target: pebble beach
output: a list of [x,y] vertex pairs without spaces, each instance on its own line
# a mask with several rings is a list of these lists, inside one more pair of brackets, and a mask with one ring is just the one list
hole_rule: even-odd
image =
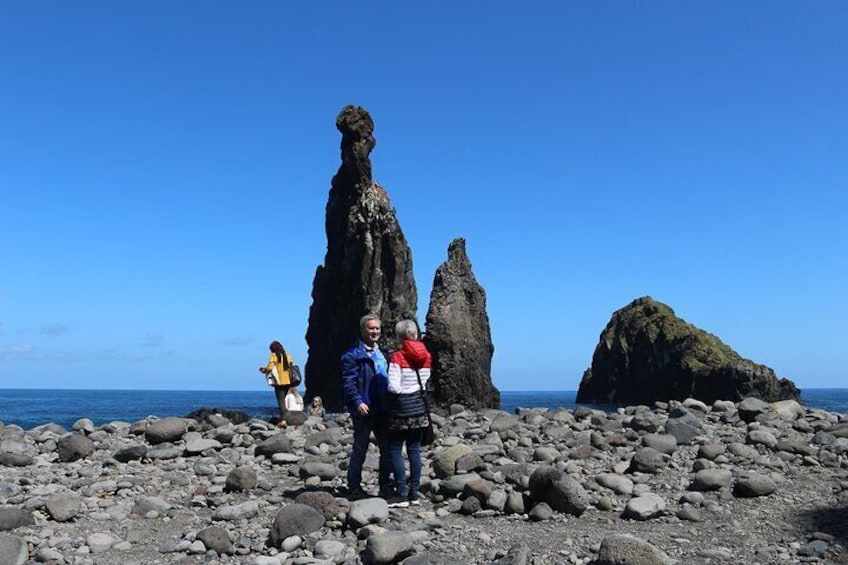
[[97,426],[83,418],[68,428],[49,423],[29,429],[0,424],[0,564],[189,564],[472,563],[655,564],[678,563],[848,563],[848,416],[786,401],[769,404],[755,399],[709,404],[691,400],[623,408],[611,413],[585,408],[469,411],[455,404],[447,413],[433,416],[439,433],[436,443],[424,449],[424,476],[420,504],[394,509],[376,495],[377,448],[371,446],[364,474],[373,497],[352,501],[345,498],[344,477],[352,437],[349,419],[345,415],[326,420],[310,418],[281,430],[261,418],[236,423],[217,413],[197,419],[152,416],[135,422],[116,421]]

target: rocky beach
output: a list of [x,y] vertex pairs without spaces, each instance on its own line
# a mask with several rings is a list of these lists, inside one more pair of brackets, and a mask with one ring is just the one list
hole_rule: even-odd
[[[262,420],[243,420],[238,413],[199,411],[194,418],[154,418],[96,426],[82,418],[69,430],[50,423],[27,430],[0,423],[0,563],[96,564],[241,563],[260,565],[323,563],[537,563],[652,564],[679,563],[845,563],[848,553],[848,416],[805,407],[792,400],[769,403],[750,398],[737,403],[722,400],[709,405],[693,400],[632,407],[610,413],[587,409],[520,409],[514,414],[488,409],[472,411],[455,404],[443,415],[434,415],[439,439],[426,449],[421,504],[393,509],[381,498],[345,499],[344,476],[351,440],[350,421],[345,415],[326,420],[293,418],[284,430]],[[376,449],[372,446],[365,468],[371,492],[376,493]]]

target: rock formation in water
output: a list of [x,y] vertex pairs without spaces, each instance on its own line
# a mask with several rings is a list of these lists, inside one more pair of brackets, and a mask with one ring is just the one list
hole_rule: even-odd
[[754,397],[767,401],[800,400],[800,391],[789,379],[777,379],[772,369],[743,358],[717,337],[693,326],[675,315],[671,307],[644,296],[615,312],[601,335],[593,356],[591,368],[584,373],[577,395],[578,403],[646,404],[656,401],[679,400],[695,398],[708,403],[717,400],[738,401],[747,397]]
[[464,239],[458,238],[449,244],[448,259],[436,270],[426,321],[426,344],[433,357],[431,390],[434,402],[442,407],[456,402],[471,408],[498,408],[501,395],[491,382],[491,362],[494,349],[492,342],[488,316],[486,310],[486,294],[475,278],[466,252]]
[[324,265],[318,267],[314,281],[307,334],[308,358],[305,368],[305,382],[308,400],[317,395],[322,397],[328,412],[344,411],[340,382],[340,356],[359,338],[359,318],[368,313],[375,313],[382,318],[384,340],[391,340],[395,322],[404,318],[416,319],[417,293],[412,270],[412,255],[385,190],[373,180],[369,155],[375,144],[373,120],[366,109],[349,105],[342,109],[335,122],[342,135],[341,146],[342,164],[333,179],[326,208],[325,228],[328,242]]

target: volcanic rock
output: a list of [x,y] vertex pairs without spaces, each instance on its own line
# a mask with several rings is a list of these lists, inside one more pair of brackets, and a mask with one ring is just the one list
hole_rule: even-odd
[[359,337],[359,319],[368,312],[381,316],[383,327],[381,346],[393,344],[394,323],[402,319],[415,319],[417,310],[417,292],[412,269],[412,255],[386,191],[373,179],[369,155],[375,144],[373,120],[366,109],[349,105],[344,108],[336,119],[336,126],[342,134],[341,147],[342,164],[333,179],[326,210],[327,251],[323,265],[318,267],[314,279],[308,329],[306,336],[309,349],[305,372],[307,401],[317,395],[322,397],[328,412],[340,412],[344,408],[341,389],[338,385],[340,376],[340,357]]
[[591,368],[584,373],[576,399],[578,403],[644,404],[656,401],[683,400],[690,397],[706,402],[721,400],[740,400],[749,396],[771,401],[800,399],[800,390],[788,379],[778,379],[772,369],[743,358],[717,337],[693,326],[677,316],[671,308],[646,296],[615,312],[601,335],[593,356]]
[[446,407],[457,402],[471,409],[498,408],[500,401],[500,394],[491,381],[491,363],[494,350],[486,307],[486,293],[473,274],[471,263],[466,253],[465,240],[459,237],[449,244],[448,259],[436,270],[426,321],[427,332],[425,342],[433,357],[431,381],[434,401],[439,405]]

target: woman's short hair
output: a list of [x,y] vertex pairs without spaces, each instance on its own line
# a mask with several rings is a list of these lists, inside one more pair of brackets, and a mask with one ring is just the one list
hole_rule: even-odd
[[395,333],[398,338],[405,339],[418,339],[418,328],[416,322],[412,320],[401,320],[395,324]]

